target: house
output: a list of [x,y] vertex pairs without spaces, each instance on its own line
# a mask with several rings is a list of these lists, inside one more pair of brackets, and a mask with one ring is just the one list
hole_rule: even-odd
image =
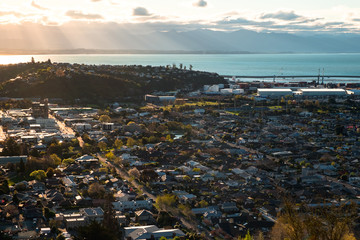
[[104,213],[103,209],[100,207],[96,207],[98,208],[88,208],[80,209],[80,214],[81,212],[87,222],[92,221],[102,222],[103,221]]
[[221,209],[225,212],[236,212],[240,210],[237,207],[235,202],[226,202],[221,205]]
[[34,181],[30,181],[28,182],[30,187],[35,191],[45,191],[46,189],[46,187],[44,183],[42,182],[36,181],[38,180],[32,180]]
[[153,204],[152,201],[148,200],[141,200],[139,201],[125,201],[113,202],[114,209],[118,211],[134,211],[138,209],[146,209],[150,210],[151,209]]
[[146,223],[144,224],[154,223],[156,222],[154,218],[153,219],[153,215],[150,211],[146,210],[138,210],[140,211],[136,211],[135,214],[136,221],[140,223]]
[[215,180],[214,179],[214,176],[213,175],[209,173],[206,173],[204,174],[200,177],[202,181],[206,182],[211,181]]
[[159,229],[157,226],[153,225],[149,225],[147,226],[143,226],[125,227],[124,230],[124,235],[126,240],[138,240],[153,239],[158,240],[162,237],[169,238],[175,238],[173,237],[178,236],[180,237],[185,236],[185,233],[178,229]]

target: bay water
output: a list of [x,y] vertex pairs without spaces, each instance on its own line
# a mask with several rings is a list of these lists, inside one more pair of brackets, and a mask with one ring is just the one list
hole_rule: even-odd
[[320,68],[320,74],[331,75],[347,75],[360,76],[360,53],[342,53],[330,54],[325,53],[323,54],[80,54],[28,55],[0,55],[0,64],[9,64],[25,62],[30,62],[32,57],[37,61],[46,61],[49,59],[53,62],[105,65],[142,65],[163,66],[176,64],[178,66],[181,64],[188,69],[191,64],[194,70],[213,72],[223,75],[262,76],[264,75],[281,77],[283,75],[318,75]]

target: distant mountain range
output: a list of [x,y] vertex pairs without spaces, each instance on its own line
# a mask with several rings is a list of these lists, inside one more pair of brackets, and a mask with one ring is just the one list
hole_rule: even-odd
[[31,53],[31,54],[38,53],[329,53],[340,52],[344,53],[355,52],[360,52],[360,35],[352,34],[312,34],[268,33],[245,30],[241,30],[233,32],[226,32],[206,30],[196,30],[184,32],[173,31],[163,32],[153,32],[141,34],[132,34],[122,28],[115,29],[89,28],[82,31],[76,31],[68,27],[44,27],[38,31],[41,35],[29,32],[21,34],[4,35],[0,37],[0,53],[10,53],[14,54]]

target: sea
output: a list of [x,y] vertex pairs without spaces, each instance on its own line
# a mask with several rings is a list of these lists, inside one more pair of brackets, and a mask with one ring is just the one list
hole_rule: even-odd
[[[158,66],[175,65],[179,67],[181,63],[188,70],[191,64],[193,70],[213,72],[223,75],[236,76],[274,76],[279,79],[283,76],[304,75],[323,75],[360,76],[360,53],[325,53],[323,54],[77,54],[31,55],[0,55],[0,64],[11,64],[31,61],[32,56],[37,61],[46,61],[49,59],[53,62],[104,65],[145,65]],[[360,82],[360,78],[355,78],[348,81]],[[342,79],[325,79],[327,81],[344,80]]]

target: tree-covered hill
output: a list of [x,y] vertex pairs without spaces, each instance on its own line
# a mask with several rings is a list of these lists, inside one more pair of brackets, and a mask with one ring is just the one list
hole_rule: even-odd
[[40,63],[27,63],[12,65],[6,65],[0,66],[0,96],[5,97],[36,97],[59,98],[66,100],[76,99],[95,100],[111,100],[127,98],[139,98],[148,93],[155,91],[169,91],[178,90],[191,91],[200,88],[205,84],[210,84],[225,83],[224,79],[217,74],[183,69],[175,66],[154,67],[148,66],[133,66],[91,65],[87,65],[60,63],[53,64],[49,61]]

